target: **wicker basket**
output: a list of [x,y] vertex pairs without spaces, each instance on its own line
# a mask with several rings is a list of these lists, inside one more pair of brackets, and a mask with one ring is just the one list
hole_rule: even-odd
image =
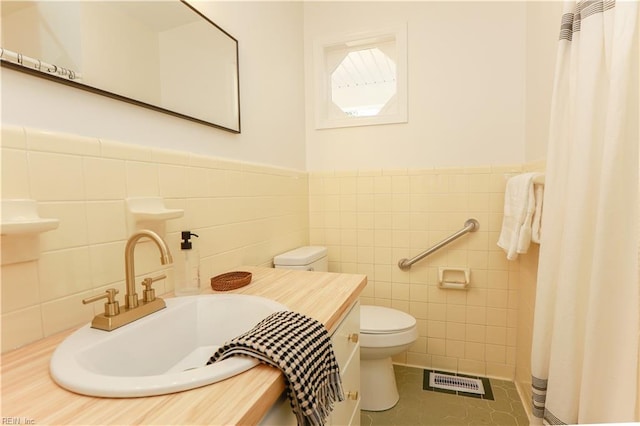
[[237,271],[226,273],[211,278],[211,286],[213,290],[218,291],[227,291],[239,288],[245,286],[251,282],[252,278],[252,274],[249,272]]

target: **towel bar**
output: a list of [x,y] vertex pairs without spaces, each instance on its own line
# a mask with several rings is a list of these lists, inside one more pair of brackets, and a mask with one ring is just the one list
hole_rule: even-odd
[[[535,184],[544,185],[546,176],[543,172],[534,172],[538,174],[536,174],[533,179],[533,183]],[[504,176],[506,181],[507,180],[515,176],[517,176],[517,174],[505,174]]]

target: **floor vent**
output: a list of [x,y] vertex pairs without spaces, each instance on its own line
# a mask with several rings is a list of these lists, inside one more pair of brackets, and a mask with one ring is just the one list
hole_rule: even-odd
[[485,393],[484,387],[482,381],[478,379],[463,377],[439,373],[430,372],[429,377],[429,386],[433,388],[445,389],[447,390],[484,395]]
[[424,369],[423,372],[423,390],[457,395],[461,396],[494,401],[495,400],[492,389],[491,381],[487,378],[462,374],[458,375],[454,373],[448,372]]

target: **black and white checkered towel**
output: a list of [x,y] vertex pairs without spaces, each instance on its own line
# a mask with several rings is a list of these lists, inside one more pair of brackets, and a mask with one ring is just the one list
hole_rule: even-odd
[[333,408],[334,402],[344,400],[338,364],[335,357],[328,332],[320,322],[299,313],[288,311],[281,311],[270,315],[259,323],[251,330],[231,340],[220,347],[207,363],[208,365],[220,360],[236,355],[252,357],[280,369],[285,375],[287,382],[287,395],[299,425],[309,425],[318,426],[323,425]]

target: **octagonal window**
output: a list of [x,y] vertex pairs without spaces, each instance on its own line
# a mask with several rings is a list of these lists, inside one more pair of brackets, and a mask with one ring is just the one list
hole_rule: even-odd
[[350,117],[367,117],[377,115],[396,93],[396,63],[379,48],[368,48],[349,52],[331,74],[331,101]]

